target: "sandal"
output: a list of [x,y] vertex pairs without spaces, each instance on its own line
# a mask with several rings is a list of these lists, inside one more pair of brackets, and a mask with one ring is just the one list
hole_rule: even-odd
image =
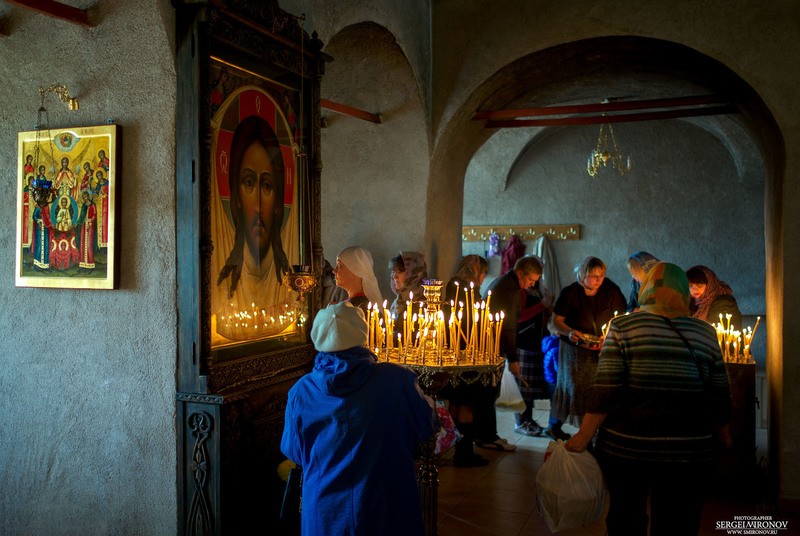
[[489,442],[484,442],[476,441],[476,446],[483,448],[491,449],[499,451],[512,452],[516,450],[516,446],[508,443],[504,438],[498,438],[493,441]]

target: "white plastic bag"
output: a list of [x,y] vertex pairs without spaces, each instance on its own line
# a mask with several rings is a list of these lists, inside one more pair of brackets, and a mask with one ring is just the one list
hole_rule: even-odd
[[576,453],[566,450],[562,441],[548,443],[545,460],[535,479],[538,511],[552,532],[588,525],[598,520],[605,508],[605,486],[600,468],[594,457],[587,451]]
[[497,409],[501,411],[512,411],[516,413],[521,413],[525,411],[526,405],[523,399],[515,378],[508,368],[508,361],[506,361],[503,375],[501,381],[501,387],[499,396],[495,403]]

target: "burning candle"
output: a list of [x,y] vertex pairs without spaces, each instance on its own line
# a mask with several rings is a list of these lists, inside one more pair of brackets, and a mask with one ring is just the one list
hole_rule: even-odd
[[[464,341],[463,342],[466,349],[467,344],[467,340],[466,335],[462,329],[461,324],[463,317],[463,309],[458,311],[457,318],[457,330],[459,338]],[[458,345],[460,348],[460,341]]]
[[408,322],[411,321],[412,315],[412,306],[413,292],[409,292],[409,299],[406,303],[406,322],[404,322],[405,340],[409,341],[411,333],[411,330],[408,325]]
[[474,283],[470,281],[470,289],[468,297],[468,309],[470,309],[470,314],[471,314],[475,311],[472,311],[474,304]]
[[408,336],[408,323],[409,319],[407,317],[407,311],[403,313],[403,340],[408,344],[409,337]]
[[485,351],[486,335],[486,324],[487,326],[486,318],[487,310],[486,303],[482,301],[480,305],[481,309],[479,319],[480,317],[480,324],[479,328],[480,332],[480,353],[483,353]]
[[500,354],[500,343],[502,328],[503,321],[505,316],[503,311],[500,311],[499,316],[499,320],[496,324],[496,343],[495,354]]

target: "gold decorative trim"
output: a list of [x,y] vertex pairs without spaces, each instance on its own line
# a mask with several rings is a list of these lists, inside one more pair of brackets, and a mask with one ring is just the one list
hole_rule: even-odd
[[536,239],[540,236],[545,236],[551,240],[580,240],[580,224],[534,224],[536,225],[484,226],[462,226],[462,241],[466,242],[487,241],[492,233],[498,233],[500,240],[507,240],[512,235],[517,235],[523,241],[528,241]]

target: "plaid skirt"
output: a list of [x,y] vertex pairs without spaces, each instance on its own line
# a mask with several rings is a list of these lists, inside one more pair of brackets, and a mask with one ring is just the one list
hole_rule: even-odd
[[530,351],[518,348],[517,353],[520,365],[520,376],[517,381],[523,399],[529,408],[533,408],[533,401],[539,399],[550,399],[549,394],[548,385],[544,377],[543,356],[542,352]]

